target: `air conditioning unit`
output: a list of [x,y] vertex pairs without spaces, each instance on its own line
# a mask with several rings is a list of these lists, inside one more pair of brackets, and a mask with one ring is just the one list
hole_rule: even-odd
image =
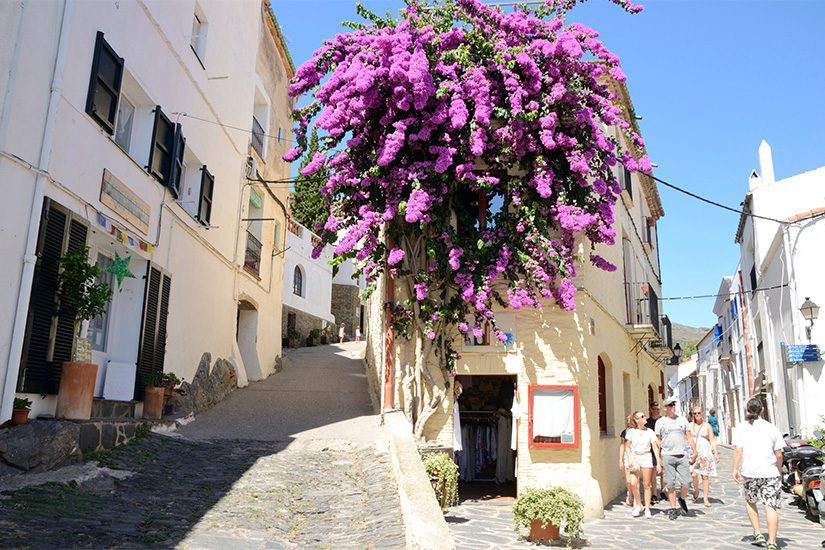
[[247,157],[246,164],[246,177],[252,179],[257,179],[258,175],[257,174],[257,162],[255,158],[251,155]]

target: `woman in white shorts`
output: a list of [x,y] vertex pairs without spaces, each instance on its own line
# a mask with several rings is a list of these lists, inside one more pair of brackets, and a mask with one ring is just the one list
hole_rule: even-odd
[[645,415],[639,410],[630,415],[623,449],[624,465],[630,474],[634,500],[634,506],[632,512],[632,517],[638,517],[642,511],[639,483],[640,474],[642,479],[644,488],[644,515],[647,519],[651,517],[650,505],[651,501],[651,484],[654,469],[651,451],[655,454],[657,462],[656,470],[661,473],[662,463],[660,455],[658,439],[653,431],[647,428],[645,424]]

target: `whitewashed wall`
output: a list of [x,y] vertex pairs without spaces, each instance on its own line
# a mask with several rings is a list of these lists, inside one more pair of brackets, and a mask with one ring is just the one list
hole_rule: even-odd
[[[331,313],[332,287],[332,266],[328,263],[332,258],[332,250],[331,246],[326,246],[317,260],[312,258],[313,243],[312,238],[313,234],[307,229],[293,220],[293,228],[300,232],[300,237],[292,231],[287,231],[287,246],[284,276],[283,305],[291,307],[332,323],[336,321]],[[300,268],[303,275],[303,286],[302,295],[296,295],[293,290],[295,267]]]

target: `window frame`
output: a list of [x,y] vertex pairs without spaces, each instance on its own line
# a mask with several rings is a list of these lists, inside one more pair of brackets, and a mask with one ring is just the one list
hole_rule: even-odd
[[[206,31],[208,23],[200,11],[199,6],[196,5],[193,15],[193,27],[189,45],[202,69],[205,69],[206,39]],[[198,34],[194,32],[197,26]]]
[[[90,116],[110,135],[114,135],[119,104],[125,63],[123,58],[119,56],[106,40],[102,31],[97,31],[86,103],[85,112]],[[99,72],[101,57],[102,53],[110,55],[117,66],[117,74],[115,78],[115,87],[112,87],[101,78]],[[100,115],[95,104],[96,91],[99,85],[103,85],[106,92],[113,95],[113,102],[110,115],[104,117]]]
[[304,282],[303,279],[303,271],[300,266],[296,265],[294,269],[293,276],[293,294],[300,297],[303,297]]
[[[121,91],[119,98],[115,122],[114,131],[112,134],[112,138],[115,142],[127,155],[131,156],[130,153],[132,134],[134,130],[135,118],[137,114],[137,105],[125,94]],[[125,145],[118,141],[118,131],[120,127],[121,119],[121,110],[124,101],[130,105],[132,109],[131,120],[126,137],[126,141]]]
[[[528,447],[542,449],[567,448],[579,448],[581,444],[580,403],[579,398],[578,385],[534,385],[532,384],[528,386]],[[533,427],[534,393],[537,391],[548,391],[572,391],[573,395],[574,429],[574,442],[570,443],[557,442],[559,443],[534,442],[533,437]]]

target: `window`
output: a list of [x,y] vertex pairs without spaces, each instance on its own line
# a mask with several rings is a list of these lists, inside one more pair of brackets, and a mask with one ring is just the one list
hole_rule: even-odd
[[757,277],[756,272],[755,265],[751,268],[750,273],[750,281],[751,289],[752,293],[756,291],[757,287]]
[[214,176],[210,173],[205,165],[201,168],[201,179],[199,203],[197,219],[206,226],[210,224],[212,208],[212,201],[214,186]]
[[129,153],[131,138],[135,112],[135,105],[126,97],[121,95],[117,116],[115,135],[115,141],[125,152]]
[[528,387],[529,401],[529,419],[528,426],[529,446],[536,448],[577,448],[580,443],[578,386],[542,385],[532,385]]
[[185,147],[185,138],[183,137],[180,124],[173,124],[163,112],[159,104],[154,111],[155,116],[151,142],[151,146],[147,170],[159,181],[168,187],[176,198],[179,194],[181,171],[184,159]]
[[[251,131],[251,146],[258,154],[262,161],[266,161],[267,145],[267,136],[269,125],[270,104],[267,95],[257,86],[255,90],[253,109],[253,117]],[[278,139],[280,143],[280,131],[279,129]]]
[[646,217],[646,238],[645,243],[651,246],[653,245],[653,240],[655,232],[655,221],[650,217]]
[[115,130],[115,120],[123,73],[124,60],[118,56],[109,44],[105,41],[103,32],[97,32],[91,74],[85,111],[103,128],[111,135]]
[[206,43],[208,26],[205,18],[200,8],[196,4],[195,12],[193,16],[192,33],[190,45],[203,69],[204,67],[206,48]]
[[599,429],[601,435],[605,435],[608,433],[607,410],[607,369],[601,357],[598,357],[598,390],[599,412]]
[[[100,315],[89,320],[87,332],[87,338],[91,341],[91,345],[93,350],[102,352],[106,350],[108,331],[108,325],[112,301],[110,298],[105,307],[105,311]],[[96,279],[96,283],[102,282],[108,284],[110,288],[114,288],[113,283],[113,274],[104,271],[113,264],[113,260],[105,255],[98,254],[97,265],[100,269],[100,272]]]
[[276,252],[280,252],[281,240],[280,236],[282,232],[282,225],[278,220],[274,221],[273,242],[273,248]]
[[632,202],[633,198],[632,181],[631,172],[624,166],[620,164],[619,171],[619,182],[621,186],[622,190],[626,191],[628,196]]
[[303,296],[303,274],[300,266],[296,266],[294,271],[293,282],[293,293],[298,296]]

